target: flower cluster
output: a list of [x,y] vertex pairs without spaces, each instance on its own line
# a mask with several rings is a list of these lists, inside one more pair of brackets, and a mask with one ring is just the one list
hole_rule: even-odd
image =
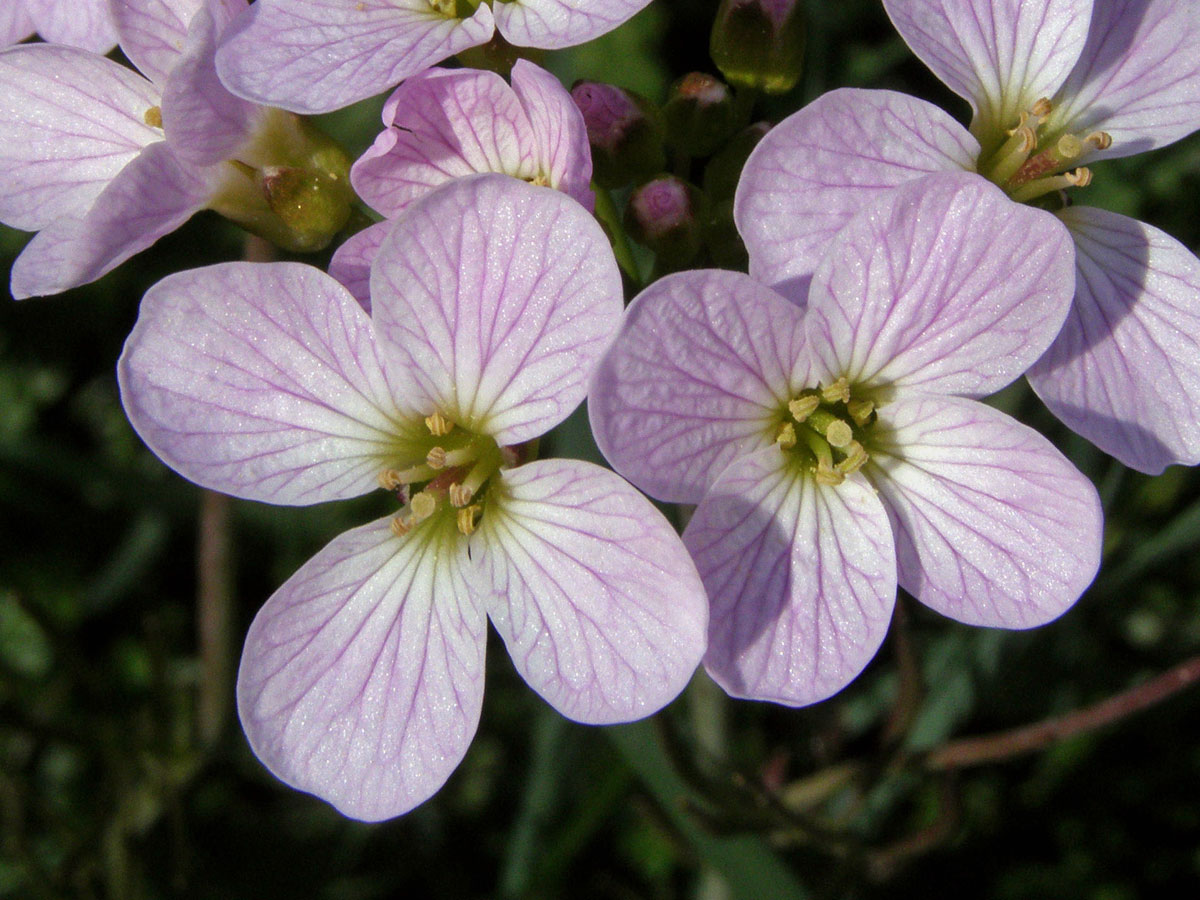
[[[334,539],[269,597],[247,634],[236,693],[241,721],[254,752],[280,779],[364,820],[398,816],[433,795],[463,758],[481,716],[486,625],[491,620],[523,679],[564,716],[604,724],[645,717],[672,701],[700,663],[730,695],[800,706],[834,695],[866,668],[885,636],[900,587],[942,615],[973,625],[1018,629],[1049,623],[1077,602],[1100,566],[1103,518],[1097,490],[1043,435],[981,401],[1023,375],[1061,421],[1127,465],[1151,473],[1200,458],[1200,260],[1155,227],[1070,201],[1094,176],[1084,164],[1162,146],[1200,128],[1200,14],[1192,0],[883,0],[896,29],[943,82],[972,105],[969,128],[930,103],[883,90],[833,90],[774,126],[751,120],[755,91],[784,93],[799,80],[804,30],[799,5],[785,0],[725,0],[713,31],[712,56],[730,84],[700,72],[677,80],[663,108],[618,86],[582,81],[570,91],[522,52],[563,48],[608,33],[650,2],[633,0],[107,0],[66,18],[61,3],[23,0],[0,13],[6,45],[37,31],[47,40],[0,51],[0,221],[36,233],[12,271],[14,297],[57,293],[97,278],[206,208],[293,253],[334,248],[327,272],[296,262],[236,262],[170,275],[147,293],[118,365],[121,400],[134,429],[163,462],[200,486],[256,501],[297,506],[385,491],[389,514]],[[305,118],[392,89],[377,139],[355,162]],[[540,458],[539,440],[587,398],[595,442],[617,472],[576,460]],[[638,489],[661,501],[696,506],[681,536]],[[138,72],[101,55],[116,42]],[[454,56],[483,68],[430,68]]]

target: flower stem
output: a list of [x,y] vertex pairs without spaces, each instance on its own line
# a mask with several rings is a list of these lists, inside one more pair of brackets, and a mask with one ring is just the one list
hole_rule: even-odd
[[619,215],[610,193],[606,188],[594,186],[596,201],[595,215],[605,227],[611,241],[616,258],[620,266],[633,283],[636,290],[640,290],[643,285],[642,279],[628,239],[626,235]]
[[1008,731],[954,741],[930,753],[924,762],[927,768],[938,770],[955,769],[1001,761],[1040,749],[1052,743],[1110,724],[1156,704],[1200,681],[1200,656],[1196,656],[1137,686],[1092,705],[1067,714]]

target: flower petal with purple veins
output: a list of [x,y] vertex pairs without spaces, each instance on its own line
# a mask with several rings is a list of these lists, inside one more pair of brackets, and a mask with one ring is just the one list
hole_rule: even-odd
[[140,436],[167,464],[198,484],[238,496],[277,504],[300,505],[360,495],[378,487],[376,478],[405,434],[399,419],[415,415],[397,406],[405,397],[385,377],[370,321],[356,301],[330,277],[311,267],[286,262],[267,266],[233,263],[178,273],[160,281],[143,298],[140,314],[117,367],[125,411]]
[[1100,129],[1112,136],[1111,147],[1090,153],[1086,161],[1129,155],[1171,143],[1200,128],[1200,6],[1193,0],[1096,0],[1086,47],[1061,92],[1061,103],[1051,114],[1050,125],[1082,135]]
[[513,89],[497,73],[470,69],[456,70],[432,69],[406,80],[387,101],[383,114],[385,129],[352,168],[351,181],[359,196],[382,215],[393,216],[414,200],[453,178],[492,171],[528,180],[538,174],[538,154],[528,117]]
[[575,201],[553,189],[532,186],[504,175],[486,174],[456,180],[410,206],[385,238],[373,264],[370,285],[372,312],[394,378],[428,414],[436,410],[473,432],[490,434],[501,445],[520,443],[541,435],[563,420],[583,400],[591,372],[619,326],[623,303],[620,274],[607,239],[595,219]]
[[181,165],[165,141],[151,144],[117,174],[82,217],[63,217],[47,225],[31,240],[13,265],[11,291],[15,299],[54,294],[95,280],[177,228],[206,206],[211,189],[211,173]]
[[971,132],[991,134],[1015,126],[1021,113],[1042,97],[1053,97],[1080,56],[1087,34],[1093,1],[1085,0],[883,0],[886,11],[908,46],[945,84],[971,104],[975,114]]
[[[118,39],[110,11],[110,0],[23,0],[25,8],[32,19],[39,35],[49,43],[74,47],[103,55],[112,49]],[[22,0],[5,0],[8,5]]]
[[939,172],[974,171],[979,144],[957,121],[932,104],[891,91],[840,89],[825,94],[770,130],[747,159],[737,190],[734,210],[735,222],[749,252],[751,274],[799,304],[804,302],[809,281],[830,240],[861,208],[894,187],[924,175]]
[[652,496],[666,501],[698,503],[729,462],[774,441],[779,416],[794,391],[808,384],[801,311],[750,277],[725,270],[677,272],[654,283],[630,304],[622,333],[597,368],[587,402],[593,430],[599,448],[614,468]]
[[590,185],[592,173],[591,153],[586,126],[581,111],[561,84],[554,76],[527,60],[521,59],[514,64],[511,75],[512,88],[520,99],[531,124],[534,145],[539,151],[540,163],[551,186],[573,197],[591,212],[595,201]]
[[704,660],[708,673],[732,696],[800,706],[818,702],[841,690],[863,670],[879,648],[889,624],[896,594],[895,550],[886,511],[870,486],[857,474],[835,487],[821,486],[798,472],[776,446],[745,456],[726,469],[696,510],[683,536],[710,597],[709,648]]
[[390,220],[373,224],[353,235],[341,244],[333,254],[328,269],[329,274],[347,288],[367,313],[371,312],[369,279],[371,265],[392,223]]
[[60,217],[81,215],[117,173],[152,142],[162,140],[162,133],[144,122],[147,110],[159,103],[159,93],[151,83],[121,65],[88,52],[68,47],[41,44],[16,47],[0,53],[0,166],[6,175],[0,190],[0,221],[23,230],[38,230]]
[[543,49],[558,49],[583,43],[607,33],[626,21],[649,4],[650,0],[513,0],[495,0],[493,9],[497,28],[508,42],[520,47],[535,47]]
[[1195,465],[1200,457],[1200,261],[1186,247],[1160,230],[1118,214],[1087,207],[1072,207],[1059,214],[1075,238],[1077,267],[1075,302],[1058,339],[1030,371],[1029,381],[1050,410],[1072,429],[1132,468],[1155,475],[1171,464]]
[[1023,373],[1053,341],[1068,311],[1074,286],[1074,253],[1069,234],[1051,213],[1012,203],[998,188],[978,176],[963,173],[937,175],[906,183],[861,212],[831,243],[814,276],[808,301],[807,335],[819,378],[826,383],[844,375],[853,383],[881,384],[946,393],[985,395],[997,391]]
[[969,624],[1008,628],[1029,628],[1051,621],[1071,607],[1092,580],[1099,566],[1103,527],[1100,503],[1094,486],[1041,435],[996,410],[970,399],[907,393],[880,408],[876,428],[884,432],[865,471],[888,509],[896,539],[899,583],[922,602],[945,615]]
[[395,537],[386,518],[340,535],[300,569],[265,603],[248,632],[238,678],[237,696],[240,718],[254,752],[280,780],[326,799],[347,816],[374,822],[407,812],[437,791],[462,759],[478,725],[483,689],[486,618],[465,575],[469,564],[450,519],[447,528],[422,528],[402,540]]
[[222,81],[235,95],[302,113],[326,112],[374,95],[463,50],[486,43],[495,32],[491,7],[483,2],[469,19],[449,18],[435,11],[428,0],[257,0],[230,29],[216,58]]
[[181,55],[177,59],[164,88],[162,106],[163,127],[168,141],[179,157],[195,165],[209,165],[231,159],[246,141],[265,112],[263,108],[234,96],[226,89],[217,76],[214,59],[219,38],[234,16],[231,10],[215,6],[203,8],[192,20]]
[[33,22],[25,8],[23,0],[11,0],[0,5],[0,48],[19,42],[33,35],[36,30]]
[[574,460],[541,460],[503,472],[496,499],[489,501],[472,544],[473,554],[492,589],[485,605],[517,668],[527,683],[560,712],[577,721],[600,724],[630,721],[653,713],[674,698],[690,680],[704,652],[707,609],[703,587],[691,560],[668,521],[620,476],[592,464]]
[[161,86],[178,59],[187,36],[189,24],[197,12],[209,5],[203,0],[110,0],[112,14],[122,51],[147,78]]

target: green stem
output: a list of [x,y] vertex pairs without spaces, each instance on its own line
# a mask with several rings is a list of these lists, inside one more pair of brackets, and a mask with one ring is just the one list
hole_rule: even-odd
[[595,215],[606,227],[618,264],[631,280],[638,291],[642,288],[643,282],[627,236],[622,225],[620,216],[608,190],[593,183],[596,200]]

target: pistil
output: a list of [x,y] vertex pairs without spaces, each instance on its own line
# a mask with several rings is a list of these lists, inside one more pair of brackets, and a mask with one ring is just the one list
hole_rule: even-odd
[[1002,184],[1015,174],[1026,162],[1037,146],[1037,130],[1044,119],[1052,110],[1052,105],[1048,98],[1041,98],[1032,105],[1030,110],[1021,113],[1017,126],[1008,132],[1009,137],[980,169],[981,174],[997,184]]

